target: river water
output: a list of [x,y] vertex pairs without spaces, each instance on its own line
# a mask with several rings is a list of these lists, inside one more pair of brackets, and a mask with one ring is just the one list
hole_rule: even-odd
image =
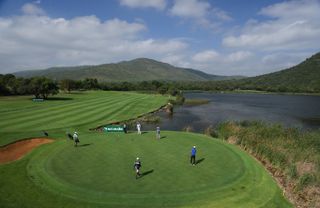
[[213,127],[217,126],[220,122],[229,121],[237,121],[250,120],[263,121],[269,123],[276,123],[281,124],[286,127],[296,127],[304,130],[320,128],[320,96],[294,95],[259,94],[234,94],[210,93],[205,92],[201,93],[187,93],[183,95],[188,99],[206,99],[210,101],[208,104],[193,106],[183,106],[175,107],[172,117],[165,112],[158,112],[154,114],[162,119],[159,124],[143,124],[144,130],[154,130],[158,125],[163,130],[181,130],[189,125],[195,132],[203,132],[208,126],[212,125]]

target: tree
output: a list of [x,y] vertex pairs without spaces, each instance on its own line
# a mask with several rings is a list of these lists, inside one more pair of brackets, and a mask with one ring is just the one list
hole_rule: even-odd
[[98,89],[99,87],[99,86],[98,82],[96,78],[92,79],[94,78],[86,78],[84,81],[84,89],[90,90],[91,89]]
[[157,89],[158,93],[159,93],[163,95],[167,92],[168,88],[166,86],[162,86]]
[[31,79],[30,85],[32,94],[34,94],[36,98],[40,98],[47,99],[50,94],[53,95],[57,94],[59,91],[59,89],[57,83],[52,80],[45,77],[35,77]]
[[64,89],[62,90],[67,91],[70,93],[71,90],[75,89],[76,85],[75,81],[70,79],[63,79],[65,80],[61,80],[60,83],[60,89]]

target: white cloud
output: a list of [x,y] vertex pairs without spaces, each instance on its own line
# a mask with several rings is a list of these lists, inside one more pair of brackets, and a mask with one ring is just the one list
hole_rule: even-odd
[[246,60],[251,57],[253,56],[252,52],[246,51],[238,51],[236,52],[231,53],[226,57],[226,61],[229,62],[237,62]]
[[120,0],[120,3],[121,5],[133,8],[145,8],[150,7],[155,8],[161,10],[165,9],[167,3],[166,0]]
[[27,3],[23,5],[21,9],[24,14],[31,15],[45,15],[45,11],[41,9],[41,8],[36,5],[36,4],[40,4],[40,1],[37,1],[33,3]]
[[211,29],[217,29],[217,27],[220,23],[222,21],[228,21],[232,19],[226,12],[218,8],[213,7],[210,3],[206,1],[196,0],[175,0],[173,5],[171,9],[169,11],[171,15],[180,17],[186,19],[192,20],[197,24],[198,24],[203,27]]
[[192,58],[195,62],[211,62],[215,60],[219,57],[219,53],[214,50],[207,50],[200,52],[194,55]]
[[272,5],[262,9],[259,13],[273,19],[262,21],[249,21],[244,27],[238,36],[233,35],[223,38],[223,45],[227,47],[234,48],[252,49],[261,51],[280,50],[293,50],[318,49],[320,46],[319,36],[320,38],[320,1],[314,0],[303,0],[299,1],[288,1]]
[[170,10],[171,14],[177,16],[181,17],[194,18],[205,18],[205,17],[208,13],[211,6],[210,5],[208,2],[205,2],[197,0],[175,0],[173,7]]
[[165,57],[160,60],[161,61],[165,63],[168,63],[175,66],[183,67],[188,68],[192,67],[192,65],[188,60],[189,56],[185,55],[187,54],[180,53],[178,54],[169,54]]
[[148,29],[143,23],[131,22],[133,23],[118,19],[110,19],[103,22],[95,16],[83,16],[70,19],[58,18],[51,18],[47,16],[25,15],[12,17],[0,18],[0,73],[6,73],[20,70],[44,68],[52,66],[92,64],[99,64],[120,61],[140,57],[146,57],[158,59],[166,57],[170,54],[182,53],[189,45],[184,41],[179,39],[162,39],[143,38],[143,33]]

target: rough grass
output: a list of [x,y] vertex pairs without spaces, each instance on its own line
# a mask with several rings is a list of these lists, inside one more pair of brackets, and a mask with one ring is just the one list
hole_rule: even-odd
[[278,177],[284,187],[290,192],[292,200],[301,207],[316,207],[320,205],[320,201],[318,195],[320,191],[320,131],[306,132],[302,132],[297,129],[289,128],[288,129],[284,128],[280,125],[268,125],[261,122],[254,122],[244,121],[239,123],[229,122],[224,123],[219,126],[218,131],[219,137],[228,140],[233,140],[232,142],[239,145],[264,162],[270,163],[274,175]]

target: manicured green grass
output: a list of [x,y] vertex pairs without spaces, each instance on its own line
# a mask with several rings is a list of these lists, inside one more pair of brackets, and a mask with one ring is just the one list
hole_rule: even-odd
[[0,146],[22,138],[42,136],[42,130],[48,131],[50,135],[55,132],[72,132],[80,128],[86,130],[114,121],[118,121],[130,119],[154,110],[165,104],[167,100],[165,96],[124,92],[89,91],[85,92],[69,94],[60,94],[51,100],[40,102],[31,102],[31,96],[22,96],[0,97]]
[[[265,172],[264,168],[248,155],[235,147],[214,139],[202,135],[177,132],[162,132],[162,140],[156,140],[154,131],[138,135],[134,132],[128,134],[89,132],[80,135],[81,147],[74,148],[72,140],[60,139],[51,144],[47,144],[35,150],[23,159],[7,165],[0,166],[1,180],[0,202],[3,207],[131,207],[223,207],[291,207],[283,197],[280,190],[270,175]],[[142,173],[147,174],[139,179],[135,179],[133,163],[138,155],[142,161]],[[189,165],[189,153],[192,145],[197,145],[199,163],[195,166]]]
[[[50,137],[56,139],[54,143],[46,144],[34,150],[23,158],[11,163],[0,165],[0,207],[117,207],[262,207],[292,207],[282,196],[281,191],[272,178],[259,163],[247,154],[236,147],[203,135],[178,132],[162,132],[162,139],[157,140],[154,132],[147,132],[138,136],[134,131],[128,134],[91,131],[87,129],[113,121],[126,120],[156,109],[166,103],[167,98],[162,96],[119,92],[99,92],[68,94],[63,94],[54,100],[46,101],[42,103],[33,103],[29,97],[0,97],[0,146],[22,138],[42,136],[41,130],[47,130]],[[143,177],[136,179],[132,164],[137,156],[142,159],[142,169]],[[195,166],[189,165],[189,153],[193,145],[197,146],[199,163]],[[79,132],[80,146],[75,148],[72,141],[66,138],[66,131],[73,133],[74,129]]]

